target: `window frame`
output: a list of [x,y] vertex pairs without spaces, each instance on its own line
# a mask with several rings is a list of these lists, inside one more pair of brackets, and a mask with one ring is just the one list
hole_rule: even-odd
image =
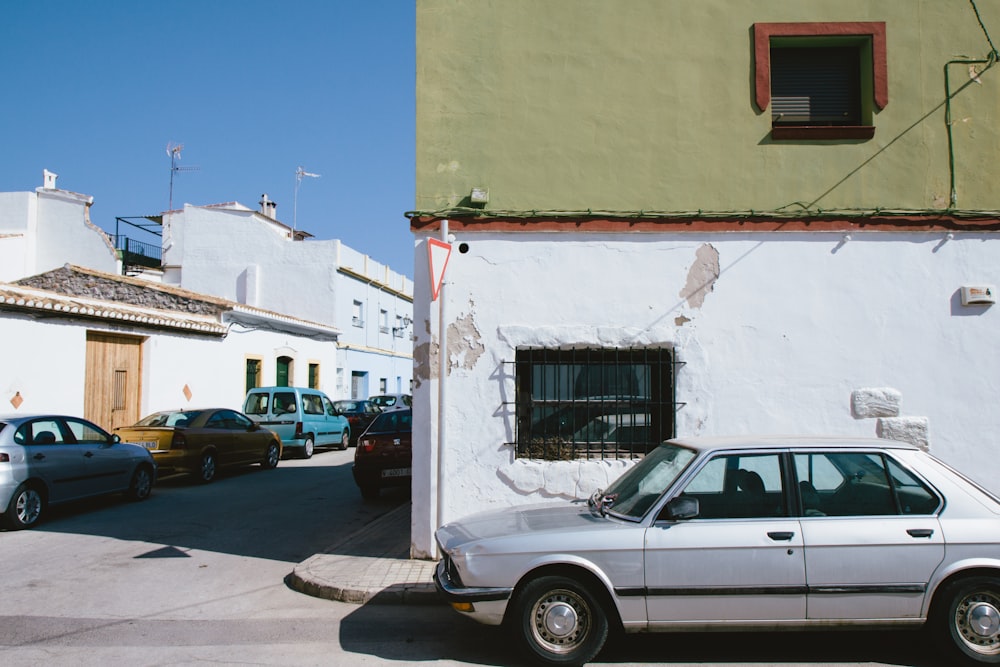
[[[516,388],[514,400],[516,424],[513,444],[516,458],[533,460],[608,460],[640,458],[664,441],[674,436],[676,427],[675,372],[676,365],[674,349],[666,347],[632,348],[542,348],[526,347],[515,350],[514,373]],[[618,438],[602,438],[600,442],[578,441],[575,436],[587,433],[591,424],[600,420],[614,422],[614,429],[625,429],[629,436],[621,443]],[[587,377],[574,376],[571,380],[562,373],[579,373],[578,367],[588,367]],[[626,369],[644,366],[645,370],[629,378]],[[613,384],[597,386],[598,394],[593,393],[595,376],[602,383],[609,379]],[[630,380],[636,385],[631,393],[623,392],[624,386]],[[543,370],[547,365],[553,367],[547,374]],[[587,386],[581,394],[581,381]],[[537,381],[542,387],[532,387]]]
[[[802,23],[757,23],[753,24],[755,101],[759,111],[766,112],[771,102],[771,49],[784,47],[803,48],[836,46],[849,46],[858,48],[862,64],[859,90],[862,125],[774,125],[772,121],[771,140],[816,140],[869,139],[873,137],[875,128],[871,120],[875,112],[880,111],[888,104],[886,41],[885,22],[842,22],[830,23],[806,22]],[[865,65],[870,61],[870,71]]]

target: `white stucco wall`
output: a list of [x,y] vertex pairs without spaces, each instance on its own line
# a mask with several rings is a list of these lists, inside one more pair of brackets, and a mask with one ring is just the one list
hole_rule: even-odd
[[121,272],[113,246],[107,236],[89,220],[89,206],[92,201],[91,197],[61,190],[38,188],[37,193],[37,220],[36,257],[32,275],[58,268],[68,263],[113,274]]
[[[341,331],[339,365],[323,366],[321,377],[327,393],[333,398],[351,398],[351,374],[356,371],[367,374],[370,395],[378,392],[379,378],[386,378],[390,392],[397,386],[408,392],[412,373],[412,325],[400,336],[392,335],[397,315],[412,320],[413,281],[336,240],[290,241],[287,232],[260,214],[239,205],[227,207],[202,207],[186,205],[182,211],[165,217],[163,263],[168,267],[163,281],[198,292],[336,327]],[[363,327],[352,326],[353,300],[363,303]],[[379,311],[385,309],[388,315],[388,331],[380,331]],[[265,365],[264,378],[275,376]]]
[[0,348],[0,414],[22,414],[48,412],[82,415],[84,404],[84,379],[86,364],[86,335],[81,328],[49,321],[43,323],[36,319],[5,314],[0,319],[0,338],[4,343]]
[[[84,412],[87,332],[94,331],[144,337],[141,351],[142,361],[141,415],[168,408],[222,406],[241,409],[245,393],[245,360],[247,356],[261,356],[266,360],[283,354],[294,358],[295,384],[307,386],[308,362],[314,361],[331,370],[335,367],[337,350],[335,343],[264,330],[242,331],[233,330],[224,338],[185,335],[176,333],[108,326],[100,323],[68,323],[52,319],[35,319],[6,312],[0,319],[0,339],[6,343],[0,348],[0,413],[56,412],[82,416]],[[330,394],[334,380],[332,371],[320,388]],[[185,386],[191,391],[190,401],[184,395]],[[14,407],[15,396],[19,397],[20,407]]]
[[37,205],[37,199],[34,193],[22,192],[0,193],[0,281],[5,282],[13,281],[32,274],[34,265],[34,234]]
[[[444,293],[450,371],[445,385],[444,522],[478,510],[554,498],[583,497],[622,472],[624,463],[539,463],[514,459],[512,408],[515,390],[511,361],[520,346],[671,347],[684,365],[677,370],[678,435],[761,433],[826,433],[875,436],[881,420],[854,414],[851,396],[864,387],[899,393],[898,427],[923,426],[930,451],[997,491],[1000,467],[992,437],[1000,425],[1000,414],[990,408],[1000,384],[1000,357],[994,342],[1000,307],[962,307],[958,291],[965,284],[1000,285],[1000,248],[989,234],[854,233],[846,243],[841,233],[560,234],[471,233],[458,235],[448,266]],[[425,245],[416,247],[416,406],[414,440],[413,555],[433,553],[432,533],[436,520],[438,302],[430,304]]]

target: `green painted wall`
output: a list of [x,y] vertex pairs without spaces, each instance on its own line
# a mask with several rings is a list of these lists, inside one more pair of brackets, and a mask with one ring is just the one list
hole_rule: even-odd
[[[490,188],[489,210],[728,211],[773,211],[802,204],[826,210],[883,208],[923,210],[948,208],[950,175],[945,115],[944,63],[955,58],[984,58],[993,50],[968,0],[417,0],[417,210],[432,211],[460,205],[474,185]],[[885,21],[887,34],[889,104],[874,117],[875,137],[864,142],[771,142],[770,111],[760,112],[753,102],[752,25],[756,22],[801,22]],[[958,210],[1000,210],[996,162],[1000,152],[1000,66],[995,66],[953,98],[955,178]],[[987,32],[1000,41],[1000,1],[975,0]],[[954,89],[969,81],[967,65],[950,67]]]

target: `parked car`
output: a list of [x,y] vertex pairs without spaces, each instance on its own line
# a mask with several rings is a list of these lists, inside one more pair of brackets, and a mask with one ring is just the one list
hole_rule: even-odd
[[75,417],[58,415],[32,415],[28,416],[0,416],[0,502],[6,526],[15,530],[34,526],[42,519],[48,506],[92,496],[122,492],[131,500],[144,500],[149,496],[156,479],[157,469],[152,456],[142,447],[122,443],[119,437],[108,433],[92,422]]
[[393,486],[402,486],[411,484],[412,448],[412,411],[408,409],[397,409],[379,414],[364,433],[360,436],[356,450],[352,471],[354,479],[365,499],[377,498],[382,488]]
[[597,656],[610,632],[827,629],[840,628],[927,627],[928,633],[950,656],[947,663],[1000,663],[1000,499],[919,448],[887,440],[802,437],[688,438],[664,442],[607,488],[585,501],[553,503],[483,512],[444,525],[435,532],[442,556],[434,574],[438,589],[458,610],[485,624],[507,624],[529,659],[546,664],[581,664]]
[[334,409],[347,418],[350,426],[350,446],[356,446],[359,437],[381,411],[371,400],[340,400],[334,402]]
[[320,390],[295,387],[262,387],[251,389],[247,394],[244,404],[244,412],[254,421],[278,434],[285,450],[297,450],[303,458],[311,458],[316,447],[334,447],[343,450],[349,446],[351,429],[348,419],[337,411],[332,401]]
[[156,461],[161,472],[189,473],[195,476],[200,483],[212,482],[220,469],[239,465],[258,464],[266,470],[277,467],[282,451],[282,443],[275,433],[258,425],[241,412],[225,408],[171,410],[153,413],[130,427],[119,427],[114,431],[124,441],[145,447]]
[[407,409],[412,407],[412,396],[408,394],[384,394],[382,395],[372,396],[370,399],[381,411],[400,409]]

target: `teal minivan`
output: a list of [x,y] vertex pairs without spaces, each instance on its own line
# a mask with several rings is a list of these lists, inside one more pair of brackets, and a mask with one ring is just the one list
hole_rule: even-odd
[[257,423],[278,434],[285,450],[297,449],[303,458],[310,458],[317,447],[335,447],[342,450],[347,449],[350,441],[350,427],[347,418],[337,411],[332,401],[320,390],[296,387],[261,387],[251,389],[247,394],[242,411]]

